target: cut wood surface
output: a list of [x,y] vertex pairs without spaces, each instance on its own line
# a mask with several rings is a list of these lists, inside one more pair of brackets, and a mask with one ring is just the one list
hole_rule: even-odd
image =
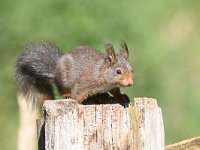
[[200,150],[200,137],[196,137],[194,138],[185,140],[175,144],[173,144],[166,146],[165,150]]
[[[160,109],[157,105],[156,99],[140,98],[134,98],[135,106],[124,107],[124,106],[117,104],[82,105],[78,104],[76,101],[68,99],[68,100],[45,101],[43,106],[45,114],[44,118],[45,124],[45,142],[45,150],[64,150],[68,149],[73,150],[130,150],[164,150],[164,129],[162,119],[162,114]],[[44,150],[44,147],[39,149]],[[44,143],[40,141],[39,143]],[[39,138],[40,140],[43,138]]]

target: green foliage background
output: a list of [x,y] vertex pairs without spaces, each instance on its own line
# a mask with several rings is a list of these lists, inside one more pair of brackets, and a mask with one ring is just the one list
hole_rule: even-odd
[[146,0],[141,1],[131,0],[118,1],[112,0],[109,1],[105,0],[97,1],[87,0],[83,1],[79,0],[69,1],[65,0],[33,0],[14,0],[16,1],[1,0],[0,5],[0,147],[4,150],[12,150],[17,148],[18,108],[16,98],[16,89],[14,79],[15,67],[15,63],[17,56],[21,52],[23,47],[29,42],[50,41],[59,46],[62,51],[66,51],[79,45],[89,45],[103,51],[105,39],[110,39],[117,50],[119,43],[123,40],[127,41],[130,51],[130,60],[133,66],[135,74],[135,86],[123,90],[132,98],[137,97],[149,97],[156,98],[160,107],[162,108],[164,120],[166,137],[166,144],[173,143],[188,138],[200,135],[199,124],[200,126],[200,40],[200,1],[196,0],[154,0],[150,1]]

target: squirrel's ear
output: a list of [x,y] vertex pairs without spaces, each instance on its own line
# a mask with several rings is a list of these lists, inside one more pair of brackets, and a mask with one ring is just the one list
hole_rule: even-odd
[[122,48],[120,52],[121,55],[127,59],[128,59],[129,55],[129,53],[127,45],[124,41],[121,45],[121,49]]
[[105,46],[105,47],[107,54],[107,58],[108,62],[112,64],[116,62],[116,56],[114,51],[113,46],[110,42],[107,42]]

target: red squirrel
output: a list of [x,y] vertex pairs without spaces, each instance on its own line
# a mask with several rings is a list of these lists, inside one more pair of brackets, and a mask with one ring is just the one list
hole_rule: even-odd
[[128,48],[125,42],[121,45],[121,50],[119,54],[115,54],[114,48],[110,42],[106,42],[105,47],[106,53],[102,53],[94,48],[87,46],[81,46],[73,49],[65,54],[61,54],[58,49],[54,44],[50,43],[40,43],[30,44],[26,47],[17,61],[16,70],[16,78],[18,93],[18,95],[26,99],[33,107],[37,107],[42,104],[44,100],[49,100],[54,99],[53,84],[55,84],[59,91],[63,96],[63,98],[70,98],[75,100],[81,103],[90,96],[94,95],[98,93],[103,93],[110,92],[114,96],[120,96],[120,92],[119,88],[129,86],[133,84],[133,77],[132,68],[128,60],[129,56]]

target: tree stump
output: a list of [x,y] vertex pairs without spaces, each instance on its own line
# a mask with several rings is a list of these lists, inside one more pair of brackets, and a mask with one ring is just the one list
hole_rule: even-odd
[[134,98],[135,106],[133,107],[127,104],[125,105],[129,107],[125,107],[119,104],[80,105],[75,101],[70,99],[66,100],[45,101],[43,106],[44,110],[44,125],[42,126],[40,121],[38,121],[38,129],[40,133],[38,137],[39,141],[39,149],[42,150],[101,150],[127,150],[131,149],[138,150],[164,150],[164,129],[162,119],[162,114],[160,109],[157,105],[157,101],[153,99],[143,98]]

